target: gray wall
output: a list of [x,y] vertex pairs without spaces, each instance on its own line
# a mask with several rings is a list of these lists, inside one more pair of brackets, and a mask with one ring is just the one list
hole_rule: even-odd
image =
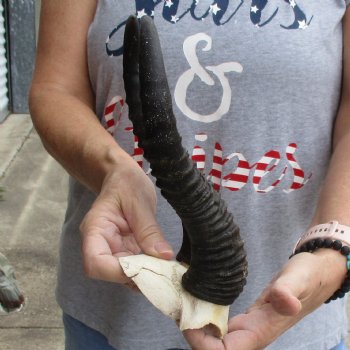
[[36,8],[35,0],[8,0],[9,20],[9,30],[10,50],[9,54],[10,64],[10,111],[14,113],[28,113],[28,92],[33,72],[36,41],[36,22],[35,18]]

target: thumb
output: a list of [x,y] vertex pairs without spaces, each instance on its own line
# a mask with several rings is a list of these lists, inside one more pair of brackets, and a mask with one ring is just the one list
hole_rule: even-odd
[[304,265],[297,264],[294,262],[289,261],[278,274],[263,291],[259,297],[255,302],[248,310],[249,311],[260,308],[267,303],[271,304],[274,310],[278,313],[285,316],[295,316],[299,314],[302,308],[302,300],[307,297],[305,287],[309,279],[305,271]]
[[134,207],[132,217],[129,221],[129,225],[133,232],[136,240],[139,245],[144,253],[153,256],[160,258],[170,260],[173,256],[173,251],[170,245],[165,239],[161,230],[155,218],[155,216],[150,206],[140,206]]
[[293,256],[284,267],[278,277],[271,284],[268,292],[266,296],[266,300],[272,303],[276,310],[282,314],[294,316],[298,315],[303,308],[303,313],[309,309],[312,310],[325,300],[327,299],[327,292],[325,296],[322,288],[320,289],[322,278],[322,268],[320,268],[320,262],[319,257],[315,254],[304,253]]
[[289,276],[282,276],[274,282],[270,287],[266,296],[266,301],[271,303],[273,307],[279,314],[287,316],[294,316],[298,315],[302,308],[302,304],[299,299],[300,295],[300,291],[298,285],[295,285],[292,280],[287,277]]

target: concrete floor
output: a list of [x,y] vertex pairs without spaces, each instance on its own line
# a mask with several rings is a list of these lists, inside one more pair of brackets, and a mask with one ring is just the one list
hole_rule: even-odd
[[[59,235],[64,216],[66,203],[67,175],[63,170],[44,150],[37,134],[33,129],[29,116],[25,115],[13,115],[0,125],[0,187],[4,187],[5,191],[3,201],[0,201],[0,250],[10,260],[16,271],[17,278],[26,297],[26,305],[21,312],[8,315],[0,315],[0,350],[64,350],[64,344],[60,310],[57,307],[54,296],[55,276]],[[347,343],[350,350],[350,336]]]
[[0,124],[0,160],[1,168],[0,187],[4,187],[3,199],[0,203],[0,250],[10,260],[16,271],[17,278],[26,298],[26,305],[21,312],[8,315],[0,314],[0,350],[64,350],[61,315],[54,298],[55,274],[57,259],[58,240],[66,206],[66,190],[67,176],[63,170],[44,150],[37,135],[34,131],[28,116],[15,116],[10,120],[6,120],[4,124]]

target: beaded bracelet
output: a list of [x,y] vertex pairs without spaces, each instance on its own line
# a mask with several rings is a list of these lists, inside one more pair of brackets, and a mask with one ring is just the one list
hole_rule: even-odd
[[324,239],[318,238],[307,241],[295,250],[291,257],[299,253],[304,252],[312,252],[320,248],[330,248],[338,251],[347,258],[347,273],[342,285],[325,303],[328,303],[333,300],[344,297],[346,293],[350,291],[350,247],[345,245],[339,240],[334,240],[327,238]]

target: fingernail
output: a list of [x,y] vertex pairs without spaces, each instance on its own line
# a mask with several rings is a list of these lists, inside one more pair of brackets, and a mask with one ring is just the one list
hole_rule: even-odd
[[168,243],[164,242],[157,242],[154,246],[155,249],[159,254],[164,255],[171,255],[170,258],[173,254],[173,251],[171,247],[170,247]]

